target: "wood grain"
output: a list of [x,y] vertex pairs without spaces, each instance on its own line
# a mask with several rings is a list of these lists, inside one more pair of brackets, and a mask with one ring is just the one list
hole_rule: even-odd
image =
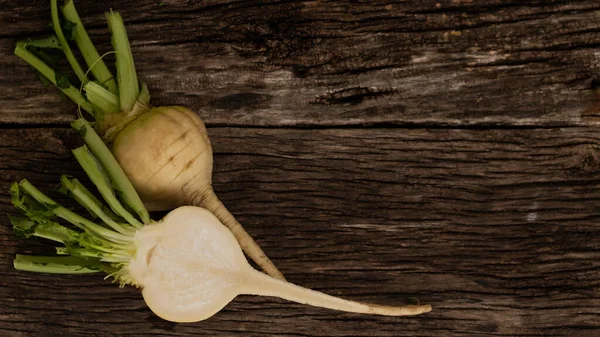
[[[365,125],[470,126],[581,126],[598,124],[597,98],[591,91],[600,66],[597,50],[600,45],[600,3],[596,1],[532,1],[508,0],[469,1],[230,1],[103,1],[77,0],[77,5],[93,39],[104,53],[112,48],[102,13],[110,8],[121,11],[125,18],[140,75],[149,85],[156,105],[177,104],[186,105],[201,114],[211,126],[361,126]],[[0,122],[15,124],[53,124],[70,122],[75,114],[73,105],[60,98],[55,89],[45,89],[27,65],[12,54],[15,42],[22,38],[48,34],[49,9],[47,1],[26,2],[1,0],[0,22],[6,23],[0,35],[0,105]]]
[[[50,251],[51,245],[14,239],[5,218],[0,229],[0,335],[5,336],[384,336],[596,336],[600,334],[600,299],[598,295],[600,262],[599,211],[595,204],[600,198],[600,135],[590,128],[513,130],[399,129],[393,128],[308,130],[228,127],[208,129],[215,151],[215,191],[292,282],[351,299],[388,304],[410,302],[412,296],[435,307],[433,313],[413,318],[382,318],[332,312],[267,298],[241,297],[211,319],[197,324],[171,324],[152,316],[135,289],[120,289],[96,276],[48,276],[12,271],[11,260],[16,252]],[[12,213],[6,191],[11,181],[26,177],[48,193],[56,185],[60,171],[82,176],[68,150],[79,142],[69,129],[3,129],[0,135],[0,213]]]
[[100,276],[50,276],[13,271],[12,259],[16,253],[50,253],[54,248],[45,241],[15,239],[5,214],[14,214],[7,191],[11,182],[25,177],[50,194],[62,172],[85,178],[69,151],[81,142],[66,126],[75,116],[75,108],[52,88],[44,88],[34,72],[12,53],[16,40],[49,34],[49,1],[0,1],[0,175],[0,337],[69,336],[369,336],[454,337],[465,336],[547,337],[600,336],[600,210],[600,142],[598,105],[600,26],[600,2],[583,0],[301,1],[182,0],[106,1],[75,0],[90,35],[103,53],[111,49],[103,12],[111,8],[123,13],[140,76],[149,84],[155,105],[182,104],[195,110],[206,120],[215,151],[215,191],[292,282],[351,299],[386,304],[431,303],[434,312],[414,318],[383,318],[333,312],[268,298],[240,297],[213,318],[196,324],[173,324],[157,318],[146,307],[137,289],[120,289]]

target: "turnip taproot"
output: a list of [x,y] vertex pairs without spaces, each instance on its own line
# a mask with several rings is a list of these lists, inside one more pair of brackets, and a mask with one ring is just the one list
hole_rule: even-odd
[[[198,115],[187,108],[175,106],[153,107],[149,106],[150,94],[145,84],[139,81],[124,24],[120,14],[110,11],[106,16],[112,36],[117,74],[115,78],[92,43],[82,24],[72,0],[67,0],[62,9],[63,20],[61,21],[57,0],[51,0],[51,17],[56,36],[39,40],[28,40],[17,44],[15,54],[33,66],[43,78],[54,84],[93,118],[96,129],[109,146],[149,211],[172,209],[184,205],[202,206],[214,213],[224,225],[228,227],[237,239],[245,253],[270,275],[281,279],[285,278],[258,245],[217,197],[212,188],[212,168],[213,162],[212,149],[204,123]],[[51,58],[48,51],[58,50],[63,52],[81,84],[84,94],[71,84],[68,77],[56,71],[48,62]],[[69,37],[73,40],[80,51],[89,69],[86,73],[78,62],[68,43]]]
[[[295,302],[342,311],[391,316],[415,315],[431,311],[430,305],[384,306],[349,301],[295,285],[258,272],[249,265],[235,237],[209,210],[193,206],[182,206],[171,211],[161,220],[156,222],[128,212],[119,201],[125,199],[137,208],[142,207],[136,195],[115,193],[110,187],[114,186],[119,190],[128,190],[129,183],[104,144],[92,144],[97,157],[85,146],[74,150],[75,156],[112,211],[76,180],[67,176],[62,176],[62,191],[72,196],[102,223],[98,224],[63,207],[37,189],[26,180],[13,184],[11,191],[14,205],[25,213],[25,217],[11,217],[15,232],[25,237],[36,236],[55,241],[62,246],[56,248],[57,253],[65,256],[59,257],[18,255],[14,261],[15,269],[38,272],[74,274],[79,273],[106,272],[122,285],[133,285],[141,288],[144,300],[153,312],[164,319],[176,322],[194,322],[207,319],[218,312],[238,295],[247,294],[278,297]],[[58,223],[59,219],[67,220],[78,229],[72,229]],[[85,136],[93,136],[93,129],[88,129]]]

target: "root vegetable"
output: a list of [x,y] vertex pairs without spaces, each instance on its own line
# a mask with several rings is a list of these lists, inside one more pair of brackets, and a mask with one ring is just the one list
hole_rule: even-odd
[[[61,178],[63,192],[75,198],[100,224],[87,219],[63,207],[37,189],[26,180],[13,184],[11,191],[13,203],[26,216],[11,218],[15,233],[25,237],[36,236],[58,242],[57,253],[65,256],[54,257],[18,255],[13,262],[16,269],[36,272],[74,274],[106,272],[122,285],[133,285],[141,288],[144,300],[153,312],[164,319],[176,322],[196,322],[210,318],[240,294],[271,296],[314,306],[349,312],[391,316],[417,315],[431,311],[430,305],[382,306],[345,300],[295,285],[258,272],[249,265],[234,235],[208,209],[192,206],[181,206],[170,212],[160,221],[142,220],[144,212],[129,213],[121,203],[120,199],[138,209],[142,206],[134,192],[129,190],[130,184],[106,147],[100,143],[92,151],[86,146],[74,150],[75,157],[110,207],[106,207],[78,181],[67,176]],[[71,223],[76,229],[69,228],[58,223],[59,219]],[[95,137],[92,129],[85,131],[85,137]],[[111,186],[118,191],[130,191],[126,193],[115,193]]]
[[[113,42],[117,73],[116,80],[92,43],[82,24],[72,0],[68,0],[61,9],[63,17],[71,23],[69,35],[63,32],[57,0],[51,0],[51,14],[56,37],[50,40],[19,42],[14,53],[37,69],[41,76],[56,85],[82,109],[89,113],[95,121],[96,130],[101,134],[149,210],[167,210],[184,205],[192,205],[204,207],[214,213],[224,225],[230,229],[247,255],[270,275],[281,279],[285,278],[258,245],[217,197],[212,188],[212,149],[204,123],[198,115],[187,108],[175,106],[153,107],[149,106],[150,94],[144,83],[139,81],[124,24],[120,14],[112,11],[106,15]],[[59,73],[47,64],[48,56],[46,52],[48,48],[62,50],[80,82],[85,94],[79,93],[67,77]],[[70,48],[67,36],[72,36],[90,70],[85,73]],[[83,121],[75,121],[74,128],[81,129]]]
[[432,307],[425,305],[414,305],[399,307],[380,306],[349,301],[314,291],[277,279],[256,271],[248,264],[235,238],[224,228],[213,214],[204,209],[191,206],[183,206],[172,211],[161,221],[137,232],[134,243],[139,247],[136,255],[128,267],[131,277],[142,285],[142,293],[147,304],[155,314],[167,320],[181,322],[193,322],[207,319],[219,311],[239,294],[248,294],[279,297],[290,301],[342,311],[392,316],[415,315],[430,311]]

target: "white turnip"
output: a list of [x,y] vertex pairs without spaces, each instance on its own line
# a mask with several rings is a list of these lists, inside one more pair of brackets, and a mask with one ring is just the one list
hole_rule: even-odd
[[[114,277],[121,285],[132,285],[140,288],[145,302],[155,314],[167,320],[177,322],[194,322],[204,320],[214,315],[240,294],[247,294],[279,297],[287,300],[314,306],[349,312],[392,316],[415,315],[431,311],[430,305],[412,305],[395,307],[368,304],[345,300],[301,287],[259,272],[249,265],[234,235],[208,209],[192,206],[181,206],[169,212],[162,220],[155,222],[145,217],[146,211],[129,213],[119,200],[138,209],[143,208],[129,182],[108,149],[100,142],[90,142],[89,138],[94,136],[93,129],[88,129],[84,134],[90,144],[74,150],[75,157],[109,206],[108,208],[77,180],[67,176],[61,178],[63,192],[75,198],[100,224],[87,219],[60,205],[37,189],[25,179],[11,187],[13,203],[26,216],[11,218],[15,233],[25,237],[36,236],[54,241],[60,245],[56,250],[62,257],[34,256],[18,255],[13,262],[16,269],[37,272],[75,274],[103,271]],[[72,223],[74,229],[58,224],[59,219]]]
[[366,304],[341,299],[294,285],[258,272],[248,264],[235,238],[219,221],[213,214],[204,209],[191,206],[183,206],[172,211],[159,222],[145,227],[137,232],[134,243],[138,251],[128,267],[131,278],[141,286],[144,299],[153,312],[167,320],[181,322],[193,322],[207,319],[219,311],[239,294],[249,294],[278,297],[300,303],[337,310],[391,316],[414,315],[430,311],[430,305],[415,306],[391,307]]

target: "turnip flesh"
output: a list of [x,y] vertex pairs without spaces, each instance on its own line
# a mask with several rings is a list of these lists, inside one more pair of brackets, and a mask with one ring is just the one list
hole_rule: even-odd
[[392,316],[415,315],[431,311],[431,307],[427,305],[414,305],[395,307],[374,305],[345,300],[308,289],[269,276],[255,270],[248,264],[236,239],[219,221],[214,215],[205,209],[191,206],[183,206],[172,211],[162,220],[139,231],[136,235],[135,241],[138,248],[136,256],[129,265],[130,274],[143,288],[142,293],[147,304],[155,314],[167,320],[179,322],[194,322],[206,319],[218,312],[238,295],[248,294],[279,297],[287,300],[319,307],[351,312]]
[[[51,240],[60,245],[55,251],[63,257],[46,257],[18,255],[14,261],[14,267],[20,270],[51,273],[77,274],[98,271],[106,272],[122,285],[133,285],[141,288],[144,299],[153,312],[164,319],[176,322],[197,322],[213,316],[240,294],[271,296],[309,305],[343,311],[392,316],[415,315],[431,311],[429,305],[414,305],[395,307],[374,305],[345,300],[295,285],[258,272],[249,265],[235,236],[208,209],[192,206],[182,206],[170,212],[160,221],[146,220],[140,228],[137,219],[130,220],[107,208],[76,180],[63,176],[63,191],[72,196],[102,223],[98,224],[65,208],[37,189],[26,180],[13,184],[10,191],[15,205],[26,217],[11,217],[15,232],[23,237],[35,236]],[[114,164],[106,147],[94,150],[104,155],[97,158],[89,153],[90,160],[79,160],[80,164],[99,190],[107,189],[105,181],[121,189],[125,182],[118,178],[113,181],[107,172],[116,170],[107,167]],[[114,195],[110,190],[100,194],[106,201],[118,204],[122,194]],[[74,225],[75,229],[68,228],[58,223],[60,218]],[[73,152],[87,151],[87,147],[83,146]],[[124,207],[120,205],[112,205],[116,210]]]

